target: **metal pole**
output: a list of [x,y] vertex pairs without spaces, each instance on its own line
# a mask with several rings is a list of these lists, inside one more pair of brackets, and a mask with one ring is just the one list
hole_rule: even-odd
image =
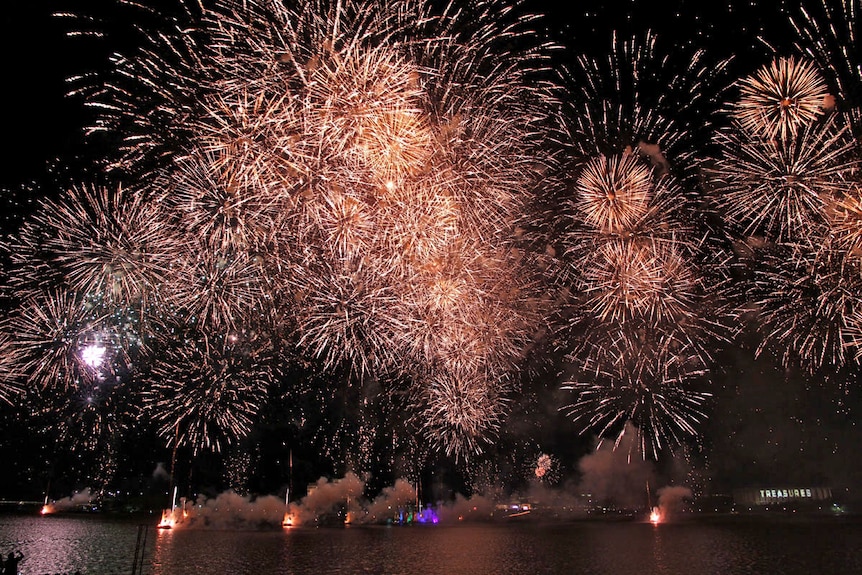
[[135,575],[138,570],[138,562],[139,550],[141,546],[142,532],[143,532],[142,525],[139,525],[137,535],[132,568],[131,574]]

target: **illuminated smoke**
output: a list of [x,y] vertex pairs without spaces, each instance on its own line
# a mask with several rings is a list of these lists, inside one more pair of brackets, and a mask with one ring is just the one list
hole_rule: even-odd
[[684,510],[685,500],[690,501],[694,498],[691,489],[683,486],[665,486],[657,490],[658,502],[658,506],[662,522],[670,520]]
[[651,464],[639,457],[631,457],[632,453],[638,451],[637,438],[639,432],[629,425],[626,433],[622,434],[617,445],[609,442],[600,442],[596,451],[582,458],[578,464],[581,475],[580,492],[589,495],[595,505],[604,505],[611,504],[623,509],[643,509],[647,503],[646,484],[654,481],[654,471]]
[[93,502],[96,496],[89,488],[76,492],[71,496],[48,502],[42,509],[42,515],[69,511],[77,511]]

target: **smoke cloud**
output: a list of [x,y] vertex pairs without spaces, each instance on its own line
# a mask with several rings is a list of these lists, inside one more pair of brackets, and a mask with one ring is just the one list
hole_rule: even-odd
[[636,509],[643,508],[647,503],[647,485],[655,484],[653,466],[638,456],[631,457],[631,453],[637,453],[634,443],[637,437],[637,430],[628,424],[621,439],[616,446],[608,442],[600,443],[596,451],[582,458],[578,464],[582,475],[580,491],[585,494],[589,494],[595,503],[611,505],[621,508]]
[[165,465],[163,462],[159,462],[153,472],[152,476],[154,480],[162,480],[167,481],[170,479],[170,475],[165,467]]
[[689,488],[682,486],[667,486],[658,490],[658,505],[661,517],[664,520],[671,518],[675,515],[679,514],[683,509],[684,503],[686,499],[690,500],[693,496],[692,492]]
[[228,491],[210,499],[202,496],[198,498],[194,504],[177,512],[187,512],[182,518],[176,517],[177,522],[192,528],[235,529],[243,529],[272,527],[280,525],[284,514],[285,504],[280,498],[271,495],[258,497],[242,496],[232,491]]
[[366,524],[379,524],[391,522],[416,521],[435,523],[452,523],[475,520],[488,520],[494,512],[493,500],[480,496],[466,498],[458,494],[453,502],[438,503],[433,509],[423,509],[420,518],[417,506],[417,489],[405,479],[398,479],[393,486],[385,488],[373,501],[362,497],[365,481],[353,473],[348,473],[344,478],[333,480],[321,478],[309,488],[308,494],[301,500],[287,504],[283,499],[273,496],[249,497],[229,491],[212,498],[200,496],[192,503],[184,503],[172,511],[167,509],[165,517],[174,528],[211,529],[261,529],[281,527],[286,518],[294,526],[334,525],[339,523]]
[[88,488],[81,491],[76,492],[71,496],[48,503],[43,509],[43,513],[47,514],[59,512],[76,510],[91,503],[95,499],[95,494]]

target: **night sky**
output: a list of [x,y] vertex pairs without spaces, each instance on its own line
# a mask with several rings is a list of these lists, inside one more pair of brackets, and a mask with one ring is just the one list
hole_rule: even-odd
[[[707,389],[711,395],[697,437],[662,453],[653,464],[659,482],[689,485],[701,496],[749,486],[829,485],[844,498],[861,499],[862,463],[855,455],[862,436],[857,421],[861,408],[858,365],[832,370],[827,366],[810,372],[782,361],[781,350],[768,350],[755,359],[758,337],[750,330],[742,330],[732,343],[716,343]],[[113,50],[132,51],[134,42],[112,1],[37,0],[12,3],[2,11],[2,62],[5,151],[0,181],[3,235],[14,234],[40,197],[57,197],[72,180],[99,181],[102,160],[117,143],[104,135],[86,139],[82,129],[93,118],[79,96],[67,96],[67,77],[107,69],[107,57]],[[710,133],[724,122],[718,112],[724,88],[779,56],[794,54],[794,35],[787,16],[799,2],[724,1],[631,2],[605,2],[577,12],[559,7],[560,2],[526,2],[523,8],[548,15],[536,25],[549,40],[560,45],[550,58],[555,69],[576,68],[578,55],[604,59],[612,46],[613,33],[623,39],[652,30],[657,36],[656,50],[672,59],[702,49],[707,62],[731,61],[703,92],[715,99],[695,109],[680,108],[680,121],[692,136],[680,145],[687,154],[708,153]],[[176,481],[191,492],[217,493],[229,487],[252,493],[284,493],[290,454],[295,483],[300,485],[348,471],[350,456],[333,436],[355,425],[354,409],[362,403],[363,425],[383,422],[399,406],[376,400],[374,382],[321,392],[306,380],[309,364],[289,367],[276,385],[279,392],[263,407],[252,431],[238,446],[219,453],[176,451]],[[528,487],[538,455],[548,453],[556,460],[554,487],[574,489],[580,479],[578,462],[593,452],[596,442],[558,409],[572,399],[559,387],[574,369],[563,360],[551,337],[538,341],[520,376],[524,379],[497,437],[482,455],[465,461],[420,446],[396,453],[398,425],[372,439],[369,489],[385,488],[403,473],[419,478],[425,490],[442,497],[453,491],[471,492],[484,482],[485,462],[492,461],[495,476],[488,481],[512,490]],[[0,499],[42,499],[47,488],[55,498],[86,488],[145,494],[157,505],[166,487],[162,475],[153,473],[157,466],[169,467],[173,454],[152,426],[133,427],[107,445],[92,449],[56,441],[56,422],[76,408],[71,403],[38,412],[31,401],[14,399],[11,405],[0,401],[0,458],[8,467],[0,478]],[[73,23],[53,12],[93,13],[113,35],[97,39],[66,36]],[[559,196],[549,192],[543,209],[554,213]],[[3,302],[15,301],[4,288]],[[697,116],[711,107],[714,116]]]

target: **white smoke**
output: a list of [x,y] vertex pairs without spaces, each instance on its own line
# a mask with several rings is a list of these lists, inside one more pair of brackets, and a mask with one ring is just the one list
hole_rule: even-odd
[[260,497],[242,496],[232,491],[228,491],[210,499],[200,496],[193,505],[186,507],[187,515],[181,519],[175,518],[190,528],[239,529],[274,527],[280,525],[284,514],[285,505],[281,498],[269,495]]
[[[292,526],[309,526],[347,522],[354,524],[378,524],[407,521],[411,513],[415,514],[408,520],[417,521],[418,510],[417,488],[405,479],[399,479],[391,486],[386,488],[372,501],[362,497],[366,482],[351,472],[341,479],[331,480],[321,478],[309,488],[309,492],[304,498],[286,505],[283,499],[273,496],[241,496],[230,490],[211,499],[201,495],[193,503],[188,502],[167,513],[174,528],[213,529],[262,529],[280,527],[288,517]],[[453,523],[491,519],[495,506],[491,499],[479,495],[468,498],[458,494],[452,502],[439,502],[431,509],[426,507],[422,511],[424,520],[436,523]]]
[[49,503],[45,506],[44,513],[51,513],[75,510],[79,509],[83,506],[89,505],[95,499],[96,495],[88,488],[77,492],[71,496],[60,499]]
[[166,481],[170,479],[170,475],[166,469],[163,462],[159,462],[154,470],[152,474],[153,479],[158,480],[164,480]]

